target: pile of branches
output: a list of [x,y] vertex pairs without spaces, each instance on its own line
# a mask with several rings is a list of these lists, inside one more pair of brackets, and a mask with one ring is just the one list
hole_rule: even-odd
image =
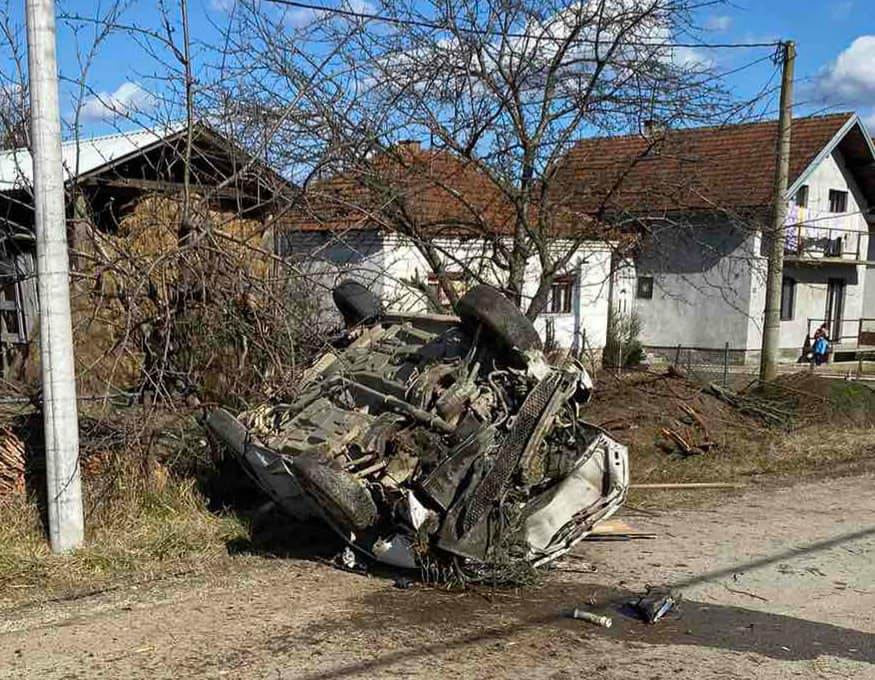
[[739,393],[711,382],[706,388],[707,391],[725,403],[735,408],[741,413],[758,419],[768,426],[791,429],[798,415],[799,399],[791,395],[784,394],[771,397],[751,391]]
[[699,455],[704,455],[716,448],[718,444],[711,435],[708,424],[700,414],[687,404],[679,403],[678,406],[684,415],[675,421],[675,426],[671,428],[665,427],[661,429],[661,434],[675,445],[679,453],[684,456]]

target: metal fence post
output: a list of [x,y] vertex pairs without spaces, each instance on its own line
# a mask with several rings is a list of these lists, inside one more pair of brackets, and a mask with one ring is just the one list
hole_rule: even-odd
[[729,343],[727,342],[725,343],[724,354],[723,379],[723,387],[728,388],[729,357]]
[[623,355],[623,343],[621,338],[618,344],[617,370],[617,377],[620,377],[622,373]]

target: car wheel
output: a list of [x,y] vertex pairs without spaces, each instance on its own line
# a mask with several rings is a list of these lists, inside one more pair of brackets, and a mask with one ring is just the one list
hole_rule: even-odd
[[353,280],[345,280],[335,287],[332,293],[335,304],[348,325],[353,326],[376,320],[382,315],[382,306],[378,297],[363,285]]
[[531,321],[509,300],[495,289],[485,285],[478,285],[466,293],[458,302],[457,312],[464,325],[471,327],[482,326],[485,331],[502,345],[508,348],[516,348],[523,351],[542,348],[542,342]]
[[292,465],[292,470],[303,490],[310,495],[329,516],[343,528],[354,531],[366,529],[374,524],[377,518],[377,508],[368,490],[350,474],[333,469],[317,459],[305,458],[297,458]]

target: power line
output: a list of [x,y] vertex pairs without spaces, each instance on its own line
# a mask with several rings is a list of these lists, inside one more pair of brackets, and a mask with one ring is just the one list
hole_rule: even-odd
[[[529,33],[507,32],[467,27],[453,26],[423,19],[409,19],[341,8],[337,8],[294,0],[266,0],[271,3],[319,12],[375,21],[402,26],[412,26],[444,31],[451,30],[466,34],[510,38],[563,41],[563,39],[544,34],[536,35]],[[739,43],[713,43],[691,42],[667,43],[639,41],[628,41],[623,44],[634,46],[665,48],[695,48],[712,49],[735,48],[776,48],[783,44],[782,41]],[[601,41],[585,38],[578,38],[573,41],[597,45],[606,45],[608,41]]]

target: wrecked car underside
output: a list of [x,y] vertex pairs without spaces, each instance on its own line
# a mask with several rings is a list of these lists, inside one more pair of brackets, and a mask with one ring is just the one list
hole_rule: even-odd
[[[459,306],[460,318],[429,315],[398,317],[364,313],[362,304],[334,295],[351,329],[305,373],[298,395],[288,403],[269,403],[235,417],[219,408],[207,416],[207,428],[238,457],[246,471],[280,508],[295,518],[321,517],[359,552],[384,563],[427,571],[438,576],[454,573],[468,579],[510,577],[515,568],[544,565],[570,550],[597,522],[615,513],[626,497],[629,480],[627,449],[581,417],[593,385],[583,365],[570,358],[549,364],[530,323],[498,292],[480,285],[465,296]],[[347,294],[366,295],[347,282]]]

